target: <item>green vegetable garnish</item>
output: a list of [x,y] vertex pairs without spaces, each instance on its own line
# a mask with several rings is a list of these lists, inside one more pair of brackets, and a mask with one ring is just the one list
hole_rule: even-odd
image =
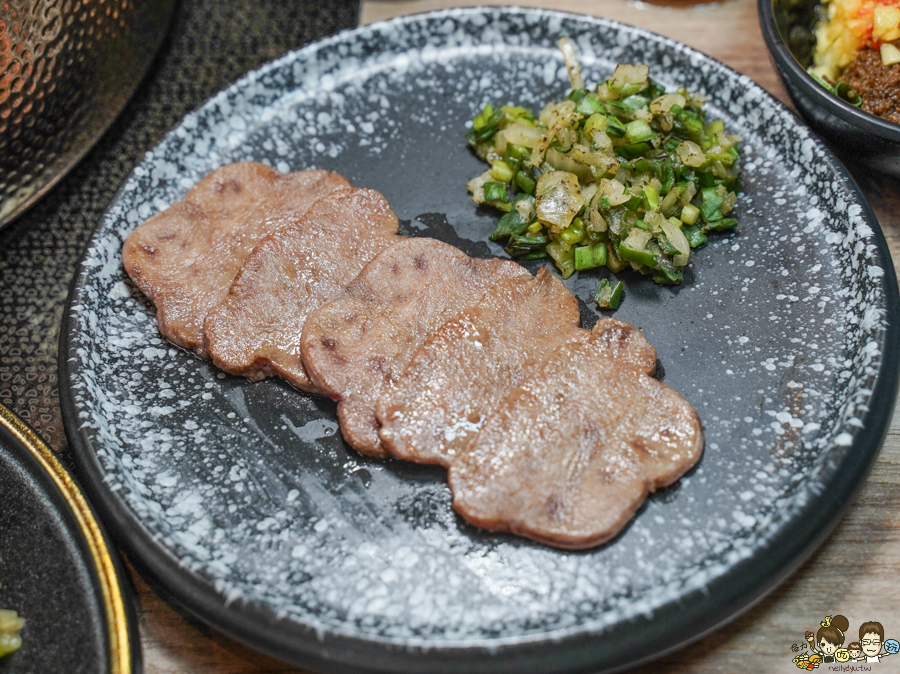
[[[738,136],[727,134],[722,120],[707,120],[703,98],[681,88],[669,93],[649,77],[649,69],[642,65],[618,65],[609,79],[590,89],[579,78],[572,80],[572,90],[564,99],[549,104],[537,115],[522,107],[487,105],[473,120],[467,138],[477,155],[489,164],[490,169],[467,184],[476,201],[505,211],[489,238],[506,242],[506,252],[520,260],[550,256],[564,276],[605,266],[615,274],[629,267],[664,285],[680,283],[692,250],[704,244],[709,231],[727,231],[738,224],[730,215],[738,196]],[[622,283],[603,280],[595,300],[601,308],[616,309],[622,296]],[[570,73],[580,71],[566,38],[559,42]]]
[[594,302],[601,308],[614,310],[618,308],[623,294],[624,287],[622,282],[611,283],[608,279],[602,279],[599,284]]
[[826,79],[809,70],[808,73],[814,80],[831,93],[848,102],[857,108],[861,108],[863,101],[862,97],[845,81],[841,81],[833,83]]

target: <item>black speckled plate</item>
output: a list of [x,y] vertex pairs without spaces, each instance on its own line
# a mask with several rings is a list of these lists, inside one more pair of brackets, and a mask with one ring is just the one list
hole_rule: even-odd
[[17,610],[26,622],[22,633],[23,646],[16,652],[0,660],[0,674],[48,674],[59,673],[136,674],[142,671],[131,592],[116,553],[108,545],[106,537],[77,486],[46,445],[24,423],[0,405],[0,587],[0,608]]
[[[138,165],[98,227],[74,284],[61,351],[61,378],[67,430],[81,471],[123,547],[184,606],[225,631],[284,659],[334,672],[555,672],[622,668],[679,646],[733,617],[787,575],[826,535],[864,479],[885,434],[897,387],[898,296],[894,270],[877,223],[848,173],[790,112],[748,79],[680,43],[607,21],[542,10],[456,10],[398,20],[344,33],[297,52],[252,73],[190,115]],[[485,239],[496,216],[473,205],[463,184],[484,169],[463,142],[467,121],[489,101],[533,105],[564,95],[569,84],[555,42],[564,34],[574,39],[589,83],[608,76],[616,62],[644,62],[667,88],[681,84],[708,95],[710,112],[743,137],[744,190],[736,207],[739,228],[695,253],[683,286],[671,289],[625,274],[626,298],[617,316],[638,326],[657,348],[667,381],[696,407],[705,425],[706,449],[699,466],[675,486],[653,496],[617,540],[590,552],[570,553],[471,528],[454,515],[442,469],[364,459],[342,444],[332,402],[298,393],[278,380],[255,384],[228,376],[160,339],[151,307],[125,278],[119,253],[123,239],[139,222],[179,199],[203,174],[229,161],[259,160],[284,171],[315,166],[339,171],[355,184],[383,191],[411,235],[436,236],[480,257],[504,253]],[[589,302],[600,275],[588,272],[566,282],[581,300],[586,325],[599,315]]]

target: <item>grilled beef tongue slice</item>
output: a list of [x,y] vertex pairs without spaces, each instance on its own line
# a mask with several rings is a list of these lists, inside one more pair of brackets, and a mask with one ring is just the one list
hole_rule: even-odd
[[561,282],[545,268],[541,268],[535,278],[521,276],[502,281],[489,290],[475,307],[465,310],[441,326],[417,352],[395,387],[383,393],[376,406],[382,442],[393,456],[410,461],[448,466],[459,452],[463,452],[479,431],[487,417],[522,380],[540,366],[558,346],[573,341],[589,339],[590,331],[578,329],[579,311],[577,301]]
[[280,376],[302,391],[317,392],[303,365],[300,352],[300,338],[308,316],[325,302],[341,293],[374,256],[397,241],[398,220],[381,194],[371,189],[339,188],[316,202],[301,219],[265,237],[249,255],[224,300],[209,312],[204,328],[209,356],[218,367],[231,374],[245,376],[255,381],[274,375]]
[[338,174],[317,170],[282,174],[262,164],[248,162],[227,165],[212,172],[195,185],[183,199],[138,226],[125,241],[122,251],[125,269],[138,287],[156,306],[159,329],[173,343],[206,356],[202,326],[209,311],[223,300],[243,263],[257,243],[267,235],[300,219],[316,201],[338,187],[346,187],[350,184]]
[[650,492],[673,483],[694,465],[702,452],[703,436],[697,413],[678,393],[650,376],[655,366],[655,351],[636,329],[612,318],[597,322],[589,341],[564,345],[505,398],[489,418],[466,452],[455,457],[448,470],[454,508],[467,521],[486,530],[510,532],[565,549],[586,549],[609,541],[625,526]]
[[451,245],[430,238],[410,238],[397,243],[375,257],[341,296],[325,304],[309,317],[301,341],[303,360],[312,381],[325,394],[338,401],[338,416],[345,441],[362,453],[382,457],[387,455],[378,435],[379,425],[375,415],[375,405],[380,396],[394,384],[423,343],[444,323],[464,309],[474,306],[490,288],[504,279],[529,273],[513,261],[473,259]]

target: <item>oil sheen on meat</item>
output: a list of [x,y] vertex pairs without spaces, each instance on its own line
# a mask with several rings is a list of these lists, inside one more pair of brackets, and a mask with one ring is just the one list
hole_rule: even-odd
[[381,427],[379,434],[389,453],[404,460],[449,466],[455,456],[466,449],[489,415],[510,391],[537,368],[558,346],[573,341],[588,339],[589,331],[579,329],[579,312],[577,300],[546,268],[541,268],[536,277],[518,277],[506,280],[491,288],[474,308],[465,310],[442,326],[419,350],[396,385],[383,393],[375,409]]
[[386,456],[386,451],[379,438],[375,407],[378,398],[395,383],[421,345],[445,322],[463,310],[474,306],[492,286],[505,279],[529,273],[516,263],[497,259],[483,260],[473,259],[451,245],[429,238],[411,238],[399,242],[375,257],[342,296],[328,302],[309,317],[301,341],[302,354],[309,376],[322,392],[339,402],[338,415],[345,440],[360,452],[375,456]]
[[314,202],[338,187],[348,187],[349,183],[337,174],[317,170],[283,174],[261,164],[247,162],[227,165],[212,172],[194,186],[182,200],[138,226],[123,245],[123,260],[126,271],[143,293],[156,305],[158,322],[161,333],[174,343],[205,356],[203,325],[208,312],[223,300],[244,261],[259,241],[267,235],[300,219]]
[[205,325],[208,355],[225,372],[258,380],[274,375],[281,376],[296,387],[309,392],[317,392],[305,371],[300,352],[300,338],[308,316],[328,300],[340,294],[374,256],[397,241],[398,220],[381,194],[369,189],[340,188],[317,201],[300,220],[268,236],[259,243],[247,259],[223,302],[209,313]]
[[693,408],[677,393],[649,375],[655,370],[655,351],[633,327],[612,319],[599,320],[588,341],[560,346],[544,365],[508,395],[486,422],[466,452],[456,457],[448,469],[455,510],[468,521],[487,530],[510,532],[565,549],[583,549],[601,544],[616,536],[651,492],[674,482],[694,465],[702,452],[703,438],[699,420]]

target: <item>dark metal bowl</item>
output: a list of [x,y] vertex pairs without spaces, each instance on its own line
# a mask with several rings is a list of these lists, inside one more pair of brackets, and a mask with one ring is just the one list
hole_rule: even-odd
[[10,222],[37,201],[83,157],[124,108],[163,41],[175,0],[11,0],[0,3],[0,227]]
[[774,64],[786,87],[794,104],[811,127],[827,140],[840,155],[852,165],[858,165],[900,177],[900,126],[858,109],[826,90],[807,74],[806,69],[812,62],[812,52],[815,40],[812,30],[817,19],[816,8],[819,0],[758,0],[758,12],[761,29]]

